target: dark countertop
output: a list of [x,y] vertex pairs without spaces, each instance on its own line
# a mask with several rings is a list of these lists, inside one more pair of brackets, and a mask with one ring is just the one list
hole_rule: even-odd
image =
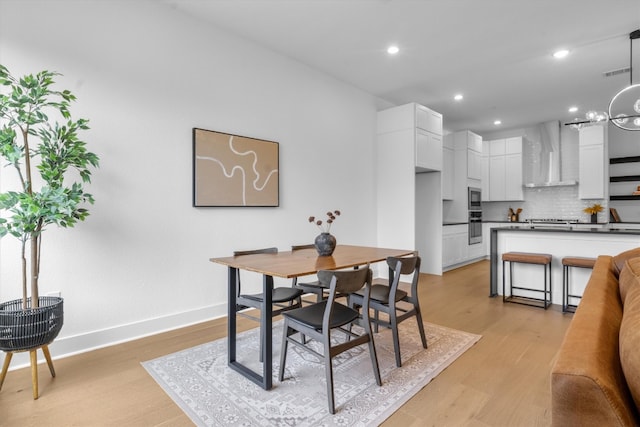
[[466,222],[443,222],[443,226],[461,225],[466,225],[469,223],[465,221]]
[[[528,226],[530,223],[527,221],[521,221],[515,222],[504,220],[488,220],[486,219],[481,222],[486,223],[501,223],[519,225],[523,226]],[[601,222],[594,223],[586,222],[580,222],[576,223],[572,223],[568,225],[575,225],[573,224],[582,225],[588,225],[592,224],[599,225],[606,225],[611,223]],[[638,223],[626,223],[629,224],[640,224]],[[536,225],[544,225],[540,223],[539,223]],[[625,223],[621,223],[619,224],[623,224]]]
[[528,225],[524,225],[500,227],[491,228],[491,231],[507,231],[530,232],[574,233],[608,234],[606,235],[617,234],[636,235],[640,235],[640,229],[627,229],[605,228],[586,228],[582,227],[578,228],[570,226],[554,226],[534,225],[533,227],[527,224]]

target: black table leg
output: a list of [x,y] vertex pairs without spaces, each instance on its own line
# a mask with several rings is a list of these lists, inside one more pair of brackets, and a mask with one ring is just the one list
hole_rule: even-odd
[[497,276],[498,272],[498,250],[497,246],[498,240],[498,233],[496,229],[491,229],[490,232],[490,283],[489,296],[494,297],[498,295],[497,290],[498,292],[498,280]]
[[238,268],[229,267],[228,270],[228,363],[229,365],[236,361],[236,336],[237,332],[236,319],[236,298],[237,290],[236,285],[238,272]]
[[263,275],[263,290],[264,304],[261,311],[261,321],[260,332],[262,336],[263,348],[263,383],[262,385],[264,389],[268,390],[272,388],[272,354],[272,304],[273,276]]
[[273,277],[265,275],[263,279],[263,286],[264,304],[261,311],[261,318],[260,333],[263,344],[263,375],[259,375],[251,369],[236,360],[236,340],[237,336],[236,309],[237,278],[238,272],[237,268],[229,267],[228,272],[228,366],[268,391],[272,386],[272,303]]

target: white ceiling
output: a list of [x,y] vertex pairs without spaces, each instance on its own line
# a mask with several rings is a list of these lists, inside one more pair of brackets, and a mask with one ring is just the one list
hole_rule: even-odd
[[[629,84],[629,73],[607,78],[602,73],[629,66],[629,32],[640,28],[640,0],[163,0],[166,4],[331,75],[393,104],[417,102],[443,113],[446,128],[452,131],[466,129],[484,133],[500,129],[492,124],[495,119],[502,120],[502,129],[515,128],[551,120],[567,121],[592,109],[606,110],[609,101],[616,92]],[[634,42],[634,83],[640,82],[640,39]],[[555,60],[551,54],[560,47],[572,50],[565,60]],[[389,44],[398,44],[401,52],[391,57],[385,52]],[[460,92],[466,96],[462,102],[453,102],[453,95]],[[580,107],[579,113],[570,114],[566,111],[571,104]]]

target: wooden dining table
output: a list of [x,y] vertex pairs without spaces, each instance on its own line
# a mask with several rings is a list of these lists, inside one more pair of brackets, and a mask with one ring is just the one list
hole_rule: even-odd
[[[414,254],[415,250],[403,250],[362,246],[338,245],[331,256],[318,256],[316,249],[306,249],[274,253],[268,253],[216,258],[210,258],[211,262],[228,266],[228,366],[268,391],[272,387],[272,294],[274,277],[289,278],[311,275],[321,270],[335,270],[354,267],[384,261],[388,257],[399,257]],[[236,286],[239,270],[245,270],[263,274],[263,309],[260,314],[260,334],[263,341],[262,352],[263,367],[261,375],[238,361],[236,357],[236,340],[237,336],[236,313]]]

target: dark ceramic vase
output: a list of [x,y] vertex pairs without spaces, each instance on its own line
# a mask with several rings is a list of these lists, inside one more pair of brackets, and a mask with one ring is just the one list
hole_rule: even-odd
[[316,237],[315,242],[315,246],[319,256],[330,256],[334,252],[336,245],[336,238],[328,232],[324,232]]
[[591,214],[591,223],[597,223],[597,213],[593,213],[595,214]]

